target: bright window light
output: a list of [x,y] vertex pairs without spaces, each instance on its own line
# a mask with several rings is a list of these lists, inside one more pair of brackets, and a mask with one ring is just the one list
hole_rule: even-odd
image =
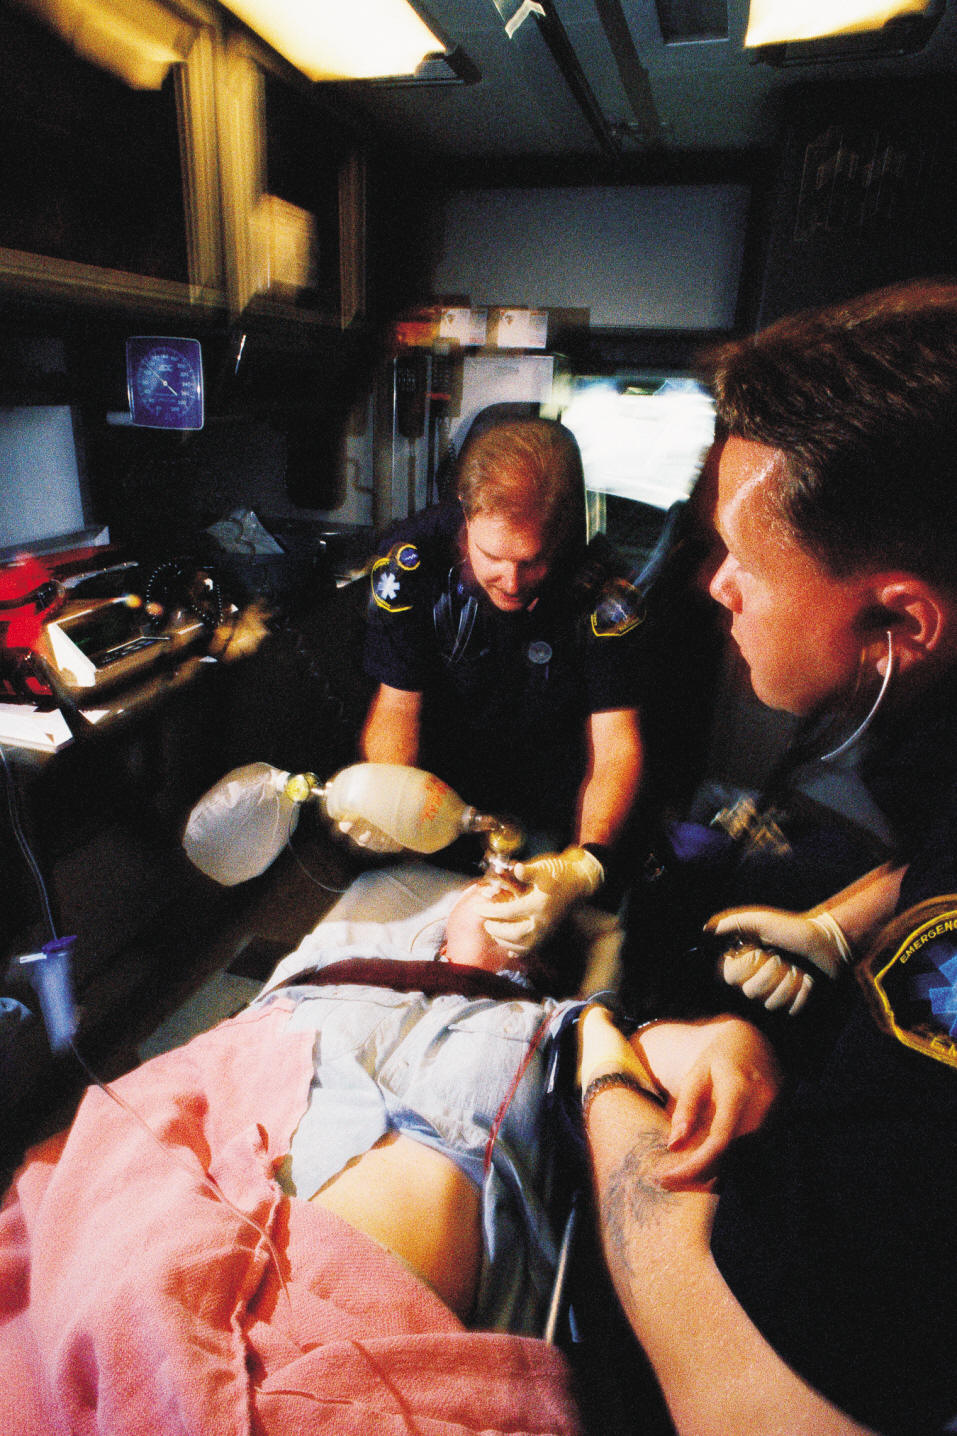
[[689,495],[714,436],[715,420],[713,398],[694,380],[676,377],[637,383],[622,390],[619,385],[602,382],[586,383],[578,389],[562,414],[562,423],[573,432],[580,446],[587,490],[629,498],[663,510]]
[[412,75],[426,55],[446,49],[406,0],[226,0],[229,9],[313,81]]
[[749,22],[744,44],[748,47],[799,42],[836,35],[880,30],[887,21],[901,16],[926,14],[934,0],[877,0],[751,0]]

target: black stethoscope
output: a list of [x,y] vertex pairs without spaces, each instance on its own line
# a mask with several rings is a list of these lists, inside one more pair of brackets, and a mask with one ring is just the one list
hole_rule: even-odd
[[[440,639],[450,644],[446,656],[448,663],[457,663],[463,658],[475,627],[480,605],[475,595],[466,592],[460,576],[465,559],[449,568],[445,591],[440,597],[434,609],[434,620]],[[547,680],[553,649],[549,643],[541,639],[533,639],[527,644],[526,657],[535,674]],[[465,600],[458,609],[458,616],[456,621],[457,598]]]

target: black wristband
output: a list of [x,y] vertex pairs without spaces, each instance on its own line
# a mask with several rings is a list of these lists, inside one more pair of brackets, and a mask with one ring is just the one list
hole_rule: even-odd
[[602,1074],[592,1080],[585,1089],[582,1096],[582,1118],[583,1124],[587,1123],[588,1113],[593,1100],[604,1090],[615,1087],[621,1087],[639,1094],[653,1101],[658,1105],[662,1105],[663,1096],[660,1092],[651,1091],[632,1073],[622,1070],[617,1070]]

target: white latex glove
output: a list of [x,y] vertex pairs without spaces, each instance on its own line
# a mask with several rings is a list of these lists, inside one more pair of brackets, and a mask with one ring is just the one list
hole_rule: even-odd
[[403,846],[365,818],[354,816],[344,816],[336,822],[337,829],[348,837],[353,844],[368,851],[382,854],[403,852]]
[[769,908],[738,908],[713,916],[705,926],[705,931],[734,941],[719,959],[719,971],[727,984],[739,987],[747,997],[761,1001],[768,1010],[785,1009],[794,1016],[805,1004],[813,987],[814,977],[801,966],[788,960],[788,953],[800,957],[833,980],[852,959],[851,947],[837,921],[826,911],[804,914]]
[[576,902],[594,894],[604,881],[604,871],[598,859],[584,848],[572,845],[560,854],[545,855],[514,866],[514,877],[528,889],[506,902],[490,904],[477,910],[489,935],[516,953],[528,951],[539,944]]

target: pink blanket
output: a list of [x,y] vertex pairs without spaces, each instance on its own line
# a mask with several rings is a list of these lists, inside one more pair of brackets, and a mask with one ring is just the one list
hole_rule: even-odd
[[[564,1360],[555,1350],[528,1338],[469,1332],[435,1295],[380,1248],[329,1212],[285,1197],[271,1176],[304,1107],[311,1073],[312,1034],[285,1031],[287,1011],[279,1005],[244,1013],[172,1053],[156,1058],[114,1084],[120,1096],[164,1143],[163,1151],[141,1123],[95,1087],[86,1094],[71,1129],[29,1153],[0,1213],[0,1430],[23,1436],[173,1436],[276,1436],[350,1432],[360,1436],[456,1436],[460,1433],[571,1436],[579,1430]],[[227,1200],[218,1198],[203,1177],[205,1168]]]

